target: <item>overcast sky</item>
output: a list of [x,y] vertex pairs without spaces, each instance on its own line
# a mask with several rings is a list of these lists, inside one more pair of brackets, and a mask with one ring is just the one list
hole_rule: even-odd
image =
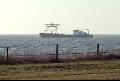
[[81,29],[86,28],[90,29],[90,33],[95,34],[120,34],[120,0],[0,0],[0,34],[37,34],[41,32],[43,32],[45,25],[43,24],[51,23],[51,22],[59,24],[61,24],[61,26],[59,30],[59,32],[66,33],[72,33],[72,30],[77,29]]

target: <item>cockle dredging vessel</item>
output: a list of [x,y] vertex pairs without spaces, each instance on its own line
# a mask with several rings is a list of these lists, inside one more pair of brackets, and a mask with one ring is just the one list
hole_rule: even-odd
[[43,38],[93,38],[93,35],[89,33],[89,30],[87,29],[86,28],[87,32],[86,32],[82,30],[73,30],[73,34],[61,34],[57,33],[58,27],[60,24],[56,24],[50,23],[52,24],[44,24],[46,25],[46,29],[45,30],[44,29],[45,33],[40,33],[40,37]]

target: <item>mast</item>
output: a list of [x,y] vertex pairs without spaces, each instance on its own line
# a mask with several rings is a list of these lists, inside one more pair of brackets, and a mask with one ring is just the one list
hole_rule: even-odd
[[56,34],[59,27],[57,27],[61,25],[60,24],[56,24],[50,23],[52,24],[45,24],[46,27],[44,31],[47,33],[51,33],[51,34],[55,32]]

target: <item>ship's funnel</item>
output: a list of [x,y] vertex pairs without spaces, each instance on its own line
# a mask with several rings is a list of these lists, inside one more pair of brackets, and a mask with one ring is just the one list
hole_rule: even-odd
[[73,34],[75,35],[79,35],[79,32],[81,31],[77,30],[73,30]]

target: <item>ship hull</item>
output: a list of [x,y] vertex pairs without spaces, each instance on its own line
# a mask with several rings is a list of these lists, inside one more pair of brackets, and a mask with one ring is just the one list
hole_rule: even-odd
[[40,37],[43,38],[93,38],[93,35],[86,34],[84,35],[71,35],[59,34],[54,34],[44,33],[40,33]]

